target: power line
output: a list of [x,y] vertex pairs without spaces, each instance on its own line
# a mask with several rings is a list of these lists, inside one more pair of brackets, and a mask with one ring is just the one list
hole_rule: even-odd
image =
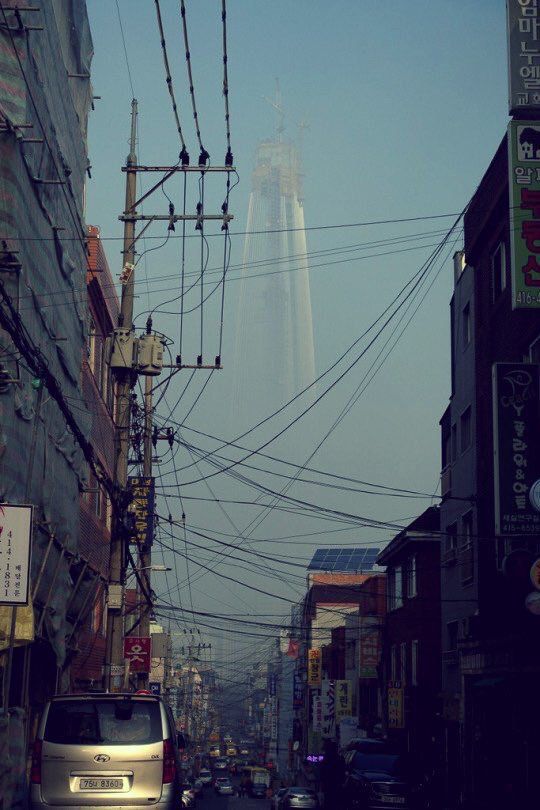
[[135,94],[128,54],[121,15],[119,4],[119,0],[115,0],[116,4],[117,13],[123,47],[125,62],[127,70],[128,77],[131,90],[132,98],[135,98]]
[[160,6],[160,0],[155,0],[156,11],[165,69],[167,87],[170,97],[177,130],[180,140],[182,151],[180,155],[181,159],[189,161],[189,156],[187,153],[186,146],[182,130],[173,84],[169,62],[165,37]]

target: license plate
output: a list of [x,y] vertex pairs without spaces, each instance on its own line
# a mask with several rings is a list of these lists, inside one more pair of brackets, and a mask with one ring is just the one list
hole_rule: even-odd
[[405,804],[405,798],[401,796],[382,796],[380,800],[384,803],[401,805]]
[[112,790],[123,790],[124,782],[123,784],[123,779],[119,778],[115,779],[99,778],[93,779],[89,778],[80,779],[79,788],[81,790],[95,790],[99,791]]

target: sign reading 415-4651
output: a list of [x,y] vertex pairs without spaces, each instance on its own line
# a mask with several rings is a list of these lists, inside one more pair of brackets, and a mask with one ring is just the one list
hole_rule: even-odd
[[524,121],[514,120],[509,123],[508,137],[509,159],[509,193],[511,244],[512,308],[540,308],[540,121]]

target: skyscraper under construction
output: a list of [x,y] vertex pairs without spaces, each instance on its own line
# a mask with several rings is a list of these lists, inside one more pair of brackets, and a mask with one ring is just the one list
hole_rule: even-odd
[[[311,300],[299,157],[296,146],[282,139],[283,126],[281,122],[274,139],[262,142],[258,148],[253,176],[247,221],[237,327],[235,375],[235,419],[246,427],[278,408],[313,381],[315,376]],[[282,122],[281,106],[274,105],[278,110]]]

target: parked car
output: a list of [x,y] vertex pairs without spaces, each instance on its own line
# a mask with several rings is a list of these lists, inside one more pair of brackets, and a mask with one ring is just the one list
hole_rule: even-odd
[[228,769],[228,759],[225,757],[219,757],[214,760],[213,765],[214,770],[225,771]]
[[197,798],[202,795],[204,785],[203,784],[202,779],[198,778],[193,782],[193,788],[195,795],[196,799]]
[[64,807],[91,808],[114,805],[117,809],[128,807],[132,810],[148,808],[150,802],[155,810],[177,810],[180,787],[177,737],[171,710],[159,697],[154,695],[92,693],[54,697],[46,704],[39,725],[33,752],[30,780],[30,807],[34,810],[56,806]]
[[270,810],[279,810],[280,806],[279,802],[286,792],[287,788],[279,788],[274,794],[271,799]]
[[230,778],[228,777],[218,777],[215,782],[215,790],[218,795],[234,795],[235,791],[235,788]]
[[357,746],[358,750],[352,750],[345,753],[346,770],[347,774],[344,786],[344,805],[352,810],[359,807],[363,810],[382,810],[391,806],[407,810],[422,806],[423,783],[413,761],[394,749],[390,748],[387,743],[373,744],[379,741],[365,741],[364,745]]
[[210,785],[212,782],[212,775],[211,771],[207,768],[202,768],[199,773],[199,779],[204,786]]
[[319,810],[320,806],[317,795],[314,791],[308,788],[300,787],[288,787],[285,791],[279,802],[278,806],[279,810],[293,810],[293,808],[300,808],[303,810]]

